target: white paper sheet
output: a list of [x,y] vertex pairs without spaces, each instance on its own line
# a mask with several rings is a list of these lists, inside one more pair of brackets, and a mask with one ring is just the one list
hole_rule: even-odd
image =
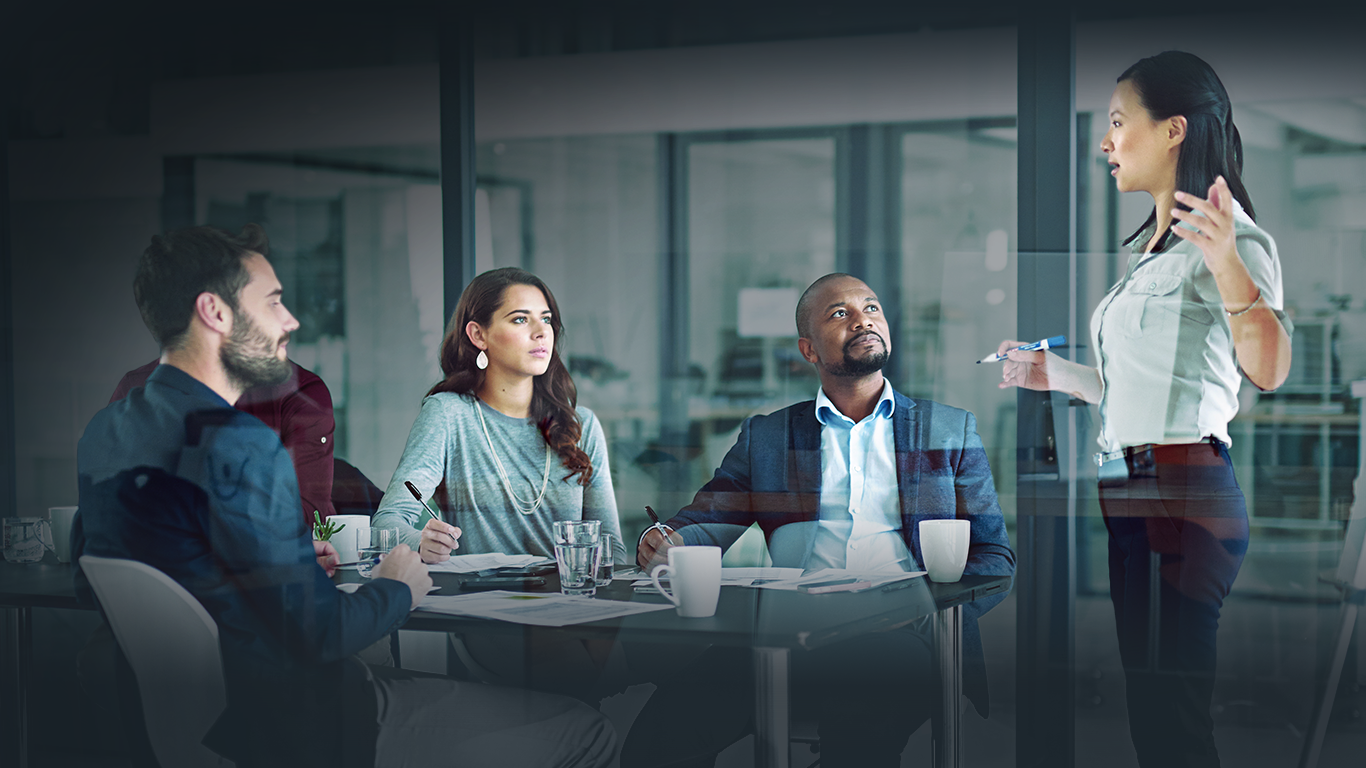
[[513,555],[498,553],[487,553],[470,555],[455,555],[446,561],[427,565],[429,572],[470,573],[491,568],[518,567],[536,564],[546,564],[553,563],[553,559],[529,554]]
[[[803,570],[798,568],[764,567],[724,567],[722,571],[722,586],[756,586],[770,582],[784,582],[801,577]],[[633,577],[633,586],[648,585],[652,583],[648,574],[642,575],[638,574]],[[661,581],[668,584],[669,579],[665,577]]]
[[888,571],[864,572],[842,569],[823,569],[802,575],[800,572],[794,577],[754,584],[755,588],[795,591],[803,584],[835,579],[852,578],[870,582],[868,589],[874,588],[894,582],[923,576],[925,572]]
[[589,622],[654,611],[674,609],[672,604],[637,603],[551,594],[532,594],[500,590],[455,596],[428,596],[420,603],[417,610],[436,613],[485,618],[530,625],[556,627]]
[[[354,593],[360,588],[361,583],[353,582],[337,584],[336,587],[338,590],[349,594]],[[428,589],[428,593],[435,592],[442,588],[438,585],[434,585]]]

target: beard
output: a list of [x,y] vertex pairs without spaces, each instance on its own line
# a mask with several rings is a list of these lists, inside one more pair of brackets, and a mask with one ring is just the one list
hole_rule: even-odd
[[[874,332],[870,331],[848,340],[844,348],[842,361],[829,369],[830,373],[838,377],[859,378],[883,370],[889,358],[889,353],[885,340]],[[850,349],[853,345],[864,337],[871,334],[882,343],[882,351],[872,352],[860,359],[852,357]]]
[[285,381],[291,375],[291,365],[288,359],[282,360],[274,356],[279,345],[288,341],[289,335],[285,333],[273,348],[268,337],[245,312],[238,312],[241,322],[236,323],[220,350],[220,361],[227,376],[232,383],[244,391],[255,387],[276,385]]

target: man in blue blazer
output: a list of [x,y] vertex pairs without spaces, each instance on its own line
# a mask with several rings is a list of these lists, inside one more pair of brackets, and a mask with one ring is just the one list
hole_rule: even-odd
[[[669,536],[650,529],[638,545],[638,563],[647,569],[666,561],[668,548],[681,544],[729,546],[754,522],[763,530],[774,565],[859,570],[924,570],[918,522],[955,517],[972,523],[966,574],[1014,575],[1015,565],[987,459],[971,412],[896,393],[881,373],[890,353],[889,326],[874,292],[849,274],[830,274],[811,284],[798,303],[796,316],[801,354],[818,369],[821,387],[816,399],[744,421],[735,446],[691,504],[665,523]],[[899,754],[912,732],[933,713],[935,697],[928,627],[912,625],[793,657],[794,699],[809,698],[821,724],[822,766],[899,764]],[[711,648],[673,681],[663,681],[633,728],[622,754],[623,765],[709,765],[723,748],[747,730],[743,712],[747,657],[730,651]],[[982,715],[988,712],[985,673],[977,618],[1000,601],[1003,595],[971,603],[964,612],[964,690]],[[656,724],[681,722],[689,721],[687,746],[661,750]]]

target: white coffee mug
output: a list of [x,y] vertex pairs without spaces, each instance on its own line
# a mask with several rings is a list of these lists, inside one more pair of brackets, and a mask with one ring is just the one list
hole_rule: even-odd
[[70,538],[73,520],[79,507],[69,506],[67,507],[55,507],[49,508],[50,527],[54,554],[59,563],[67,563],[71,562]]
[[929,579],[936,582],[956,582],[961,578],[966,565],[971,535],[971,521],[958,519],[923,520],[919,524],[921,553]]
[[[714,546],[674,546],[668,550],[668,565],[658,565],[650,574],[654,587],[675,605],[678,615],[684,617],[708,617],[715,614],[720,590],[722,570],[721,559],[721,548]],[[665,573],[669,574],[672,594],[661,585],[660,579]]]
[[335,526],[343,526],[340,531],[333,534],[329,540],[337,551],[341,563],[356,562],[359,558],[359,549],[369,546],[370,538],[370,517],[363,515],[333,515],[326,519]]

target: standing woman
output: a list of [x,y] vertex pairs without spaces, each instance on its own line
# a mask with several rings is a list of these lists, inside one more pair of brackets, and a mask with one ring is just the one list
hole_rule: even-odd
[[[576,406],[576,388],[560,356],[559,341],[563,327],[553,294],[537,276],[517,268],[502,268],[480,274],[464,290],[441,345],[442,380],[428,392],[372,526],[392,529],[428,563],[446,561],[457,547],[464,553],[531,554],[554,558],[552,523],[558,520],[600,520],[602,532],[613,534],[615,562],[625,562],[605,440],[600,424],[590,409]],[[413,483],[427,498],[444,481],[446,502],[442,520],[429,520],[420,531],[416,526],[423,508],[403,484]]]
[[[1126,686],[1131,735],[1142,766],[1218,766],[1210,709],[1216,664],[1216,633],[1221,606],[1235,579],[1248,544],[1247,508],[1229,459],[1228,423],[1236,412],[1241,375],[1263,390],[1275,389],[1286,379],[1291,361],[1290,324],[1283,312],[1281,270],[1273,239],[1253,222],[1253,206],[1241,180],[1243,153],[1227,93],[1209,64],[1189,53],[1170,51],[1138,61],[1120,76],[1109,106],[1110,127],[1101,144],[1120,192],[1148,192],[1156,206],[1146,222],[1123,243],[1131,248],[1126,274],[1101,301],[1091,319],[1092,347],[1098,351],[1098,368],[1072,363],[1052,353],[1009,351],[1000,386],[1062,391],[1100,405],[1100,503],[1109,533],[1110,583]],[[1005,340],[998,349],[1003,353],[1021,343]]]

